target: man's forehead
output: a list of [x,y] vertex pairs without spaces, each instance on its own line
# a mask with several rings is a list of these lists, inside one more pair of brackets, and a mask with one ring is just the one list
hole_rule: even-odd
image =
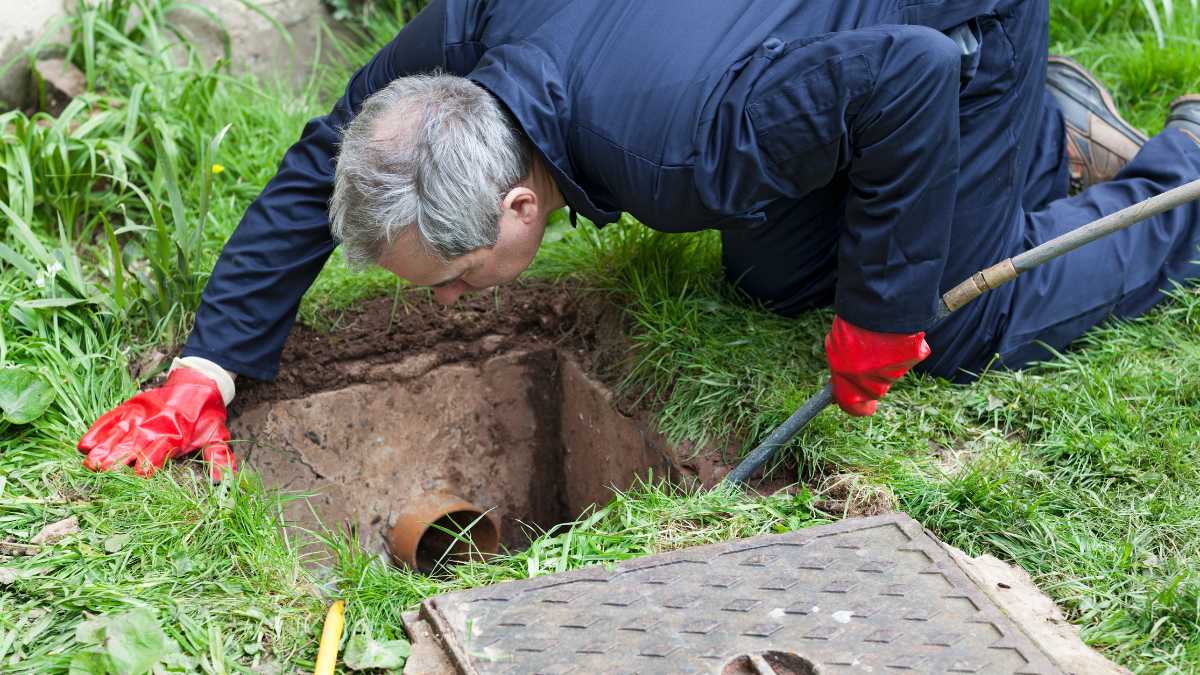
[[388,248],[380,259],[379,264],[397,275],[417,285],[428,286],[442,285],[455,280],[462,275],[461,266],[452,261],[444,261],[429,253],[414,227],[405,228],[399,238]]
[[422,270],[435,268],[440,261],[428,254],[415,232],[413,227],[407,227],[396,240],[386,247],[379,260],[379,264],[399,274],[403,272],[408,273]]

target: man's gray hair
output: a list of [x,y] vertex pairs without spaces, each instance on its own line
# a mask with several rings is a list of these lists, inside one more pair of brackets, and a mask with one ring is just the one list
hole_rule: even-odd
[[443,74],[401,77],[366,99],[357,117],[345,128],[337,163],[330,212],[331,230],[352,265],[361,266],[377,262],[409,225],[415,225],[426,250],[444,261],[497,243],[502,197],[531,174],[532,149],[528,140],[490,93],[466,78]]

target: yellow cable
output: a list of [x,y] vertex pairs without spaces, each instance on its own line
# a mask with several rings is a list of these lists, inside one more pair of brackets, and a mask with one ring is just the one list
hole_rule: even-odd
[[314,675],[334,675],[339,647],[344,625],[344,601],[338,600],[331,605],[327,613],[324,624],[315,668]]

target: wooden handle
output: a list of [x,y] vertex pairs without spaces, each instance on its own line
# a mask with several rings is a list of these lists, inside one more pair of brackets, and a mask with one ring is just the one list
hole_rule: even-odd
[[977,273],[945,293],[942,298],[947,312],[953,312],[985,293],[1013,280],[1019,274],[1032,269],[1098,239],[1200,198],[1200,180],[1196,180],[1110,214],[1061,235],[1025,252],[1001,262]]
[[942,298],[948,310],[952,312],[967,304],[981,295],[1015,279],[1018,273],[1010,258],[977,273],[945,293]]

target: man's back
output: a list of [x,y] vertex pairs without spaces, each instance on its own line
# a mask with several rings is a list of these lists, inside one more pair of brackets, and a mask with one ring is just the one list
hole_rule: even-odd
[[[751,102],[784,76],[795,80],[797,73],[790,63],[772,73],[771,64],[834,33],[887,24],[924,24],[938,31],[995,9],[998,0],[885,0],[877,2],[811,1],[762,2],[715,0],[651,3],[635,0],[579,0],[531,9],[510,3],[451,2],[446,6],[447,44],[467,40],[475,46],[468,58],[447,60],[452,71],[470,77],[502,99],[553,166],[572,206],[592,220],[609,223],[621,211],[631,212],[650,227],[670,231],[754,225],[757,220],[740,214],[780,191],[747,194],[736,206],[717,194],[698,194],[694,169],[698,159],[721,161],[740,130],[712,129],[715,118],[739,118]],[[698,192],[724,192],[729,185],[716,178],[717,185],[701,185]],[[716,141],[704,135],[722,134]]]

